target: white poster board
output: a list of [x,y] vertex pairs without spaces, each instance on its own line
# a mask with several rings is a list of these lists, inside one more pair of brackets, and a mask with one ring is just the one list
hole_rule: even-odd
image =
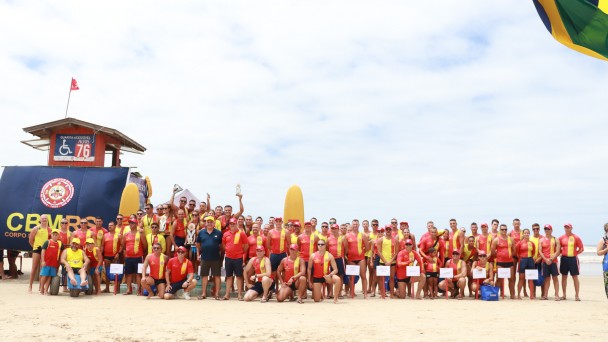
[[440,268],[440,278],[446,279],[450,279],[453,278],[453,271],[455,271],[451,268]]
[[346,265],[346,269],[345,271],[346,275],[354,276],[358,276],[360,273],[360,266],[358,265]]
[[510,268],[498,268],[497,270],[497,274],[499,279],[508,279],[511,277],[511,273]]
[[526,269],[525,272],[525,276],[527,280],[538,280],[538,270],[534,269]]
[[415,277],[420,276],[420,267],[418,266],[407,266],[406,269],[406,276],[411,277]]
[[485,279],[486,277],[486,269],[478,269],[476,268],[472,270],[473,279]]
[[[143,269],[143,263],[138,263],[138,268],[137,273],[142,273]],[[148,266],[146,270],[146,273],[149,274],[150,272],[150,267]]]
[[376,275],[379,276],[390,276],[390,266],[377,266],[376,269]]
[[123,265],[121,264],[110,264],[110,269],[109,269],[110,274],[123,274]]

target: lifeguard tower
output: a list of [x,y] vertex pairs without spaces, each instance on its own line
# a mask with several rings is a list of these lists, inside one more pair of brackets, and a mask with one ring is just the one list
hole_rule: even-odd
[[[132,139],[115,129],[72,118],[65,118],[59,120],[23,128],[24,131],[38,137],[38,139],[26,140],[21,142],[41,151],[49,150],[47,166],[95,167],[121,167],[120,152],[129,152],[141,154],[146,151],[146,148]],[[110,157],[107,164],[105,160],[107,153]]]

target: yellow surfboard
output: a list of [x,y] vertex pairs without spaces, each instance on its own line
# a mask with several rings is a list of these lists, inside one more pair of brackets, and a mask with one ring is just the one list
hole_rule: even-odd
[[304,221],[304,204],[302,192],[301,188],[296,185],[292,185],[288,190],[285,198],[284,213],[284,222],[293,221],[291,222],[299,221],[303,227]]
[[149,204],[150,202],[150,198],[151,198],[153,193],[152,188],[151,182],[149,177],[147,176],[146,175],[145,179],[147,191],[146,203]]
[[139,191],[137,185],[133,183],[128,183],[123,190],[120,203],[119,209],[119,213],[123,215],[126,219],[127,222],[129,215],[134,214],[140,209],[139,196]]

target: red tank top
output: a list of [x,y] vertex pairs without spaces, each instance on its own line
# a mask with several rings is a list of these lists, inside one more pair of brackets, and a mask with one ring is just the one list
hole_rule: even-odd
[[124,236],[125,242],[125,257],[139,257],[143,256],[143,245],[142,240],[144,236],[138,232],[134,234],[130,231]]
[[300,257],[295,259],[297,260],[291,260],[291,258],[287,257],[283,259],[284,277],[283,281],[287,282],[296,274],[300,272],[300,268],[304,266],[303,262]]
[[308,262],[310,254],[311,254],[311,248],[313,253],[317,250],[316,246],[311,246],[311,243],[315,244],[314,243],[314,239],[315,238],[311,239],[311,235],[302,234],[299,236],[300,240],[300,255],[299,255],[304,261]]
[[85,248],[85,252],[87,256],[89,259],[90,263],[89,265],[91,269],[95,268],[96,267],[100,264],[100,260],[98,258],[98,249],[97,247],[93,247],[92,251],[87,248]]
[[175,220],[176,226],[174,233],[174,236],[182,238],[185,238],[186,236],[185,231],[185,227],[187,222],[185,218],[181,220],[177,219]]
[[348,233],[346,236],[348,244],[348,259],[354,261],[364,260],[365,247],[363,244],[363,234],[359,232],[357,234],[353,233]]
[[[268,268],[272,266],[267,264],[266,263],[266,258],[258,259],[256,256],[254,260],[254,265],[255,273],[257,274],[261,274],[266,273]],[[261,281],[263,277],[258,277],[257,281]],[[271,277],[272,279],[272,274]]]
[[61,245],[62,245],[60,241],[56,242],[53,242],[55,241],[49,239],[48,242],[47,248],[45,250],[45,256],[44,261],[46,265],[46,266],[57,267],[59,266],[59,258],[61,251]]
[[165,255],[162,254],[158,257],[153,254],[151,254],[148,260],[148,264],[150,268],[149,274],[152,278],[156,280],[160,280],[165,278],[166,263],[167,261]]
[[103,255],[106,256],[115,256],[118,251],[119,247],[120,249],[121,237],[120,235],[116,230],[114,234],[110,233],[106,233],[104,236],[103,245]]
[[505,239],[499,236],[498,238],[498,242],[496,252],[496,261],[499,262],[511,262],[513,261],[512,256],[512,249],[510,241],[508,237]]
[[343,243],[344,236],[339,235],[336,239],[336,237],[332,235],[330,235],[327,242],[329,247],[328,250],[334,257],[335,258],[343,258],[345,254]]
[[[287,239],[287,233],[283,228],[280,232],[274,229],[269,232],[271,240],[270,242],[271,248],[271,253],[276,254],[280,254],[285,252],[289,245],[289,241]],[[281,236],[283,236],[283,241],[281,241]]]
[[260,235],[256,236],[251,234],[248,238],[248,243],[249,247],[248,252],[248,258],[252,258],[256,257],[256,250],[257,246],[263,246],[266,252],[266,239],[264,236]]
[[313,277],[318,278],[320,278],[330,273],[329,268],[329,257],[327,253],[326,253],[322,256],[318,253],[320,252],[315,252],[312,257],[313,257]]

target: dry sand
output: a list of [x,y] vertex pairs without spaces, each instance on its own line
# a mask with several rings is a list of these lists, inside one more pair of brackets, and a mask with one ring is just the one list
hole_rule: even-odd
[[390,341],[413,340],[462,341],[481,339],[496,341],[561,341],[570,340],[605,341],[608,316],[608,303],[603,288],[603,280],[596,276],[581,277],[581,302],[574,302],[571,280],[569,284],[570,300],[558,302],[554,301],[506,300],[487,302],[471,300],[382,300],[378,298],[343,300],[336,306],[330,301],[314,304],[310,299],[302,306],[294,302],[277,303],[274,299],[267,303],[251,302],[204,300],[146,300],[142,297],[107,294],[74,298],[62,293],[58,296],[42,296],[38,293],[28,294],[29,259],[24,259],[23,268],[26,275],[18,280],[0,280],[0,327],[3,341],[205,341],[231,340],[242,341],[281,341],[286,340],[305,341],[332,340],[349,341]]

